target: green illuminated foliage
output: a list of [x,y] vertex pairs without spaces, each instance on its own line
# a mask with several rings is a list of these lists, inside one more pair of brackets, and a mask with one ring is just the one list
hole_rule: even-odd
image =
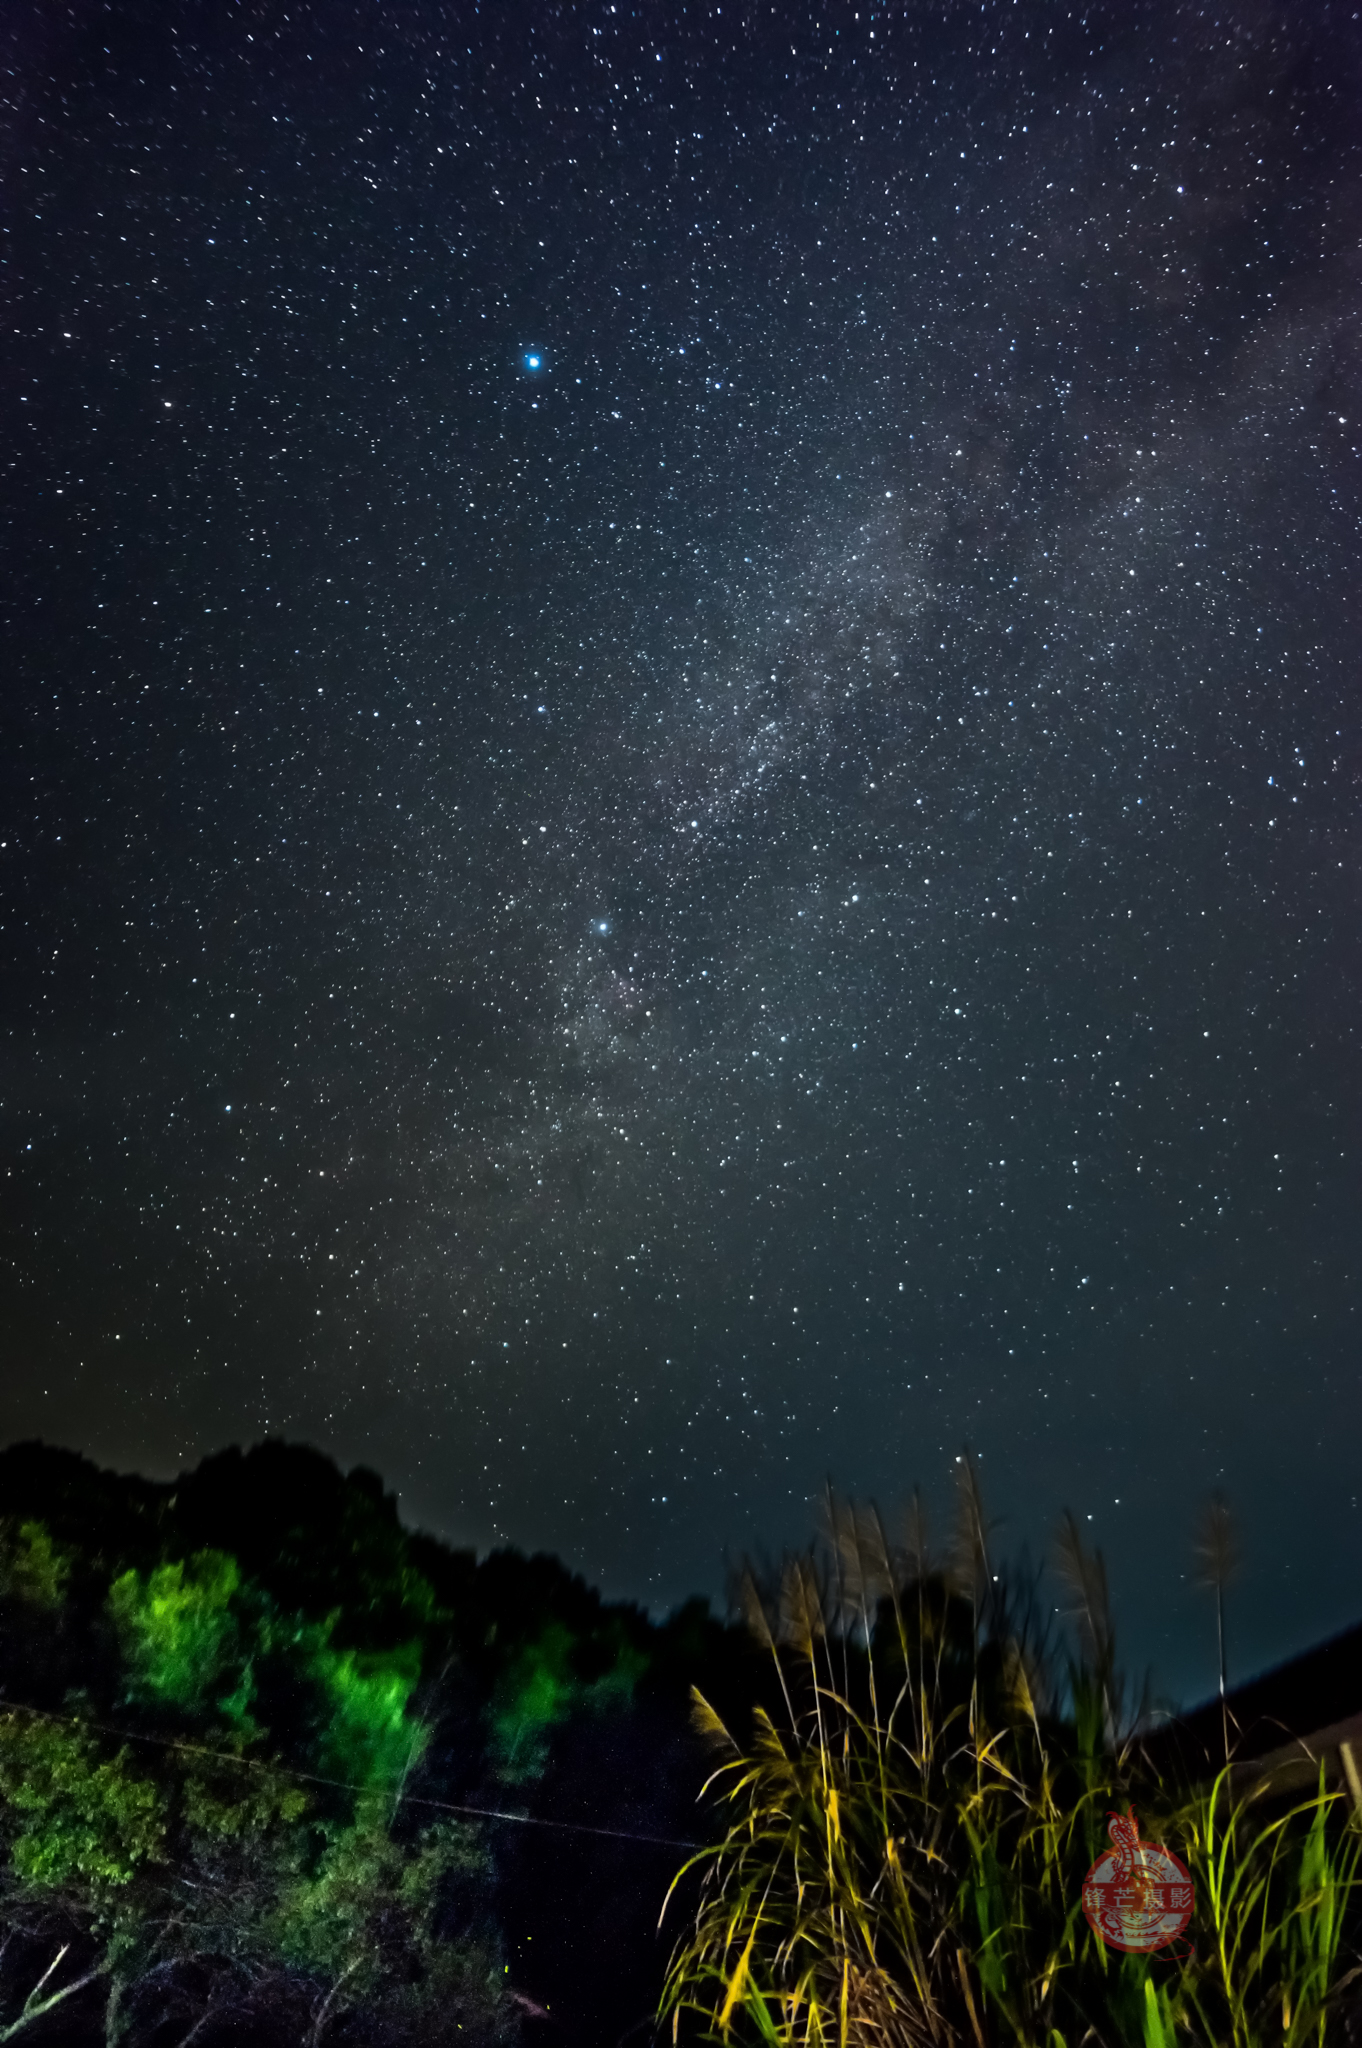
[[408,1706],[420,1676],[421,1656],[419,1643],[410,1643],[388,1652],[337,1650],[320,1640],[312,1655],[312,1671],[326,1694],[327,1717],[319,1748],[322,1771],[354,1786],[396,1786],[418,1758],[426,1736],[420,1725],[408,1718]]
[[235,1560],[218,1551],[203,1551],[187,1561],[165,1562],[147,1575],[128,1570],[114,1581],[107,1598],[128,1670],[128,1697],[141,1702],[168,1705],[194,1715],[212,1708],[243,1732],[250,1731],[251,1671],[241,1654],[240,1629],[232,1606],[241,1581]]
[[193,1758],[182,1785],[183,1818],[201,1852],[210,1844],[228,1841],[257,1841],[270,1832],[301,1820],[310,1810],[309,1794],[282,1772],[269,1768],[209,1775],[210,1768]]
[[[522,1902],[550,1885],[556,1836],[499,1841],[495,1879],[477,1827],[420,1825],[440,1798],[486,1805],[493,1778],[527,1785],[560,1756],[590,1804],[593,1760],[617,1733],[572,1727],[628,1709],[654,1651],[645,1619],[610,1609],[552,1559],[502,1552],[483,1562],[403,1530],[380,1480],[290,1445],[226,1454],[168,1488],[100,1472],[69,1454],[23,1445],[0,1454],[0,1612],[7,1693],[27,1699],[27,1712],[0,1709],[0,2037],[93,2039],[99,1999],[109,2045],[263,2038],[404,2048],[484,2048],[513,2036],[529,2002],[513,1992],[497,1923],[513,1895],[527,1967],[540,1963]],[[634,1768],[646,1779],[650,1738],[633,1729]],[[647,2005],[646,1972],[623,1997]]]
[[155,1784],[132,1771],[126,1748],[111,1757],[102,1756],[94,1736],[80,1726],[55,1724],[16,1713],[0,1716],[0,1789],[12,1868],[24,1886],[37,1889],[84,1888],[94,1894],[129,1885],[142,1865],[161,1856],[166,1832],[164,1801]]
[[583,1679],[577,1672],[578,1641],[569,1629],[554,1621],[512,1657],[495,1694],[491,1710],[492,1750],[500,1777],[508,1784],[528,1783],[541,1775],[547,1763],[550,1733],[576,1712],[598,1713],[627,1707],[647,1662],[621,1638],[610,1644],[611,1660],[606,1670],[592,1680]]
[[76,1930],[88,1961],[80,1978],[63,1965],[71,1933],[25,2007],[25,2026],[97,1978],[109,1979],[110,2025],[141,1983],[177,1983],[175,1973],[207,1959],[230,1992],[285,1974],[289,1983],[309,1985],[312,2010],[334,2019],[369,2002],[402,2019],[407,2038],[497,2037],[512,2010],[495,1944],[475,1940],[452,1946],[438,1936],[441,1902],[451,1877],[485,1881],[486,1864],[471,1828],[444,1821],[415,1835],[398,1829],[391,1787],[362,1796],[348,1819],[326,1809],[324,1791],[309,1791],[284,1770],[169,1748],[159,1784],[134,1773],[125,1750],[106,1756],[89,1728],[10,1714],[0,1719],[0,1803],[8,1852],[7,1911],[40,1935],[49,1925]]
[[476,1944],[453,1953],[434,1940],[442,1885],[451,1872],[483,1874],[486,1866],[469,1828],[444,1822],[425,1830],[414,1844],[399,1844],[390,1833],[391,1801],[380,1794],[362,1799],[351,1824],[325,1822],[320,1826],[321,1850],[280,1885],[268,1929],[274,1947],[290,1964],[331,1985],[336,2004],[376,1999],[416,2009],[437,1996],[454,1998],[470,2018],[493,2019],[506,2000],[501,1971],[490,1948]]
[[[381,1961],[378,1922],[400,1890],[405,1855],[386,1830],[388,1803],[381,1797],[364,1802],[352,1824],[324,1823],[321,1832],[324,1844],[319,1859],[284,1889],[276,1913],[276,1932],[281,1951],[294,1963],[329,1977],[361,1970],[370,1979]],[[369,1988],[364,1981],[355,1990]]]
[[34,1520],[19,1522],[7,1517],[0,1521],[0,1598],[16,1600],[36,1609],[55,1610],[62,1605],[70,1570],[70,1556],[54,1544],[44,1524]]

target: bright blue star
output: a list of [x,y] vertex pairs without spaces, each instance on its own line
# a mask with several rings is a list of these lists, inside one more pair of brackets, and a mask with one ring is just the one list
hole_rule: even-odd
[[524,360],[526,369],[530,371],[536,371],[541,368],[542,358],[538,353],[526,353]]

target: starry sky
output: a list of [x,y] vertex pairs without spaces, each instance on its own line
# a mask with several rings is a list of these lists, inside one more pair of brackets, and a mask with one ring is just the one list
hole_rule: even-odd
[[943,1512],[955,1455],[972,1445],[1004,1547],[1039,1553],[1066,1504],[1107,1554],[1128,1659],[1177,1696],[1209,1689],[1215,1634],[1188,1552],[1199,1504],[1223,1486],[1244,1535],[1229,1647],[1240,1675],[1358,1617],[1359,1188],[1362,26],[1349,0],[906,0],[853,6],[510,0],[22,0],[2,22],[0,858],[1,1428],[165,1475],[225,1442],[278,1432],[380,1467],[412,1519],[462,1541],[551,1547],[610,1591],[659,1605],[722,1586],[725,1553],[803,1538],[823,1481],[891,1505],[919,1479]]

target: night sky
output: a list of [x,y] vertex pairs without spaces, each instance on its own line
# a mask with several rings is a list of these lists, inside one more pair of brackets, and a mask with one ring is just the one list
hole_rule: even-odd
[[1362,23],[1350,0],[985,0],[845,6],[439,0],[23,0],[4,9],[0,306],[0,1042],[3,1046],[0,1427],[166,1476],[224,1443],[278,1432],[382,1469],[410,1519],[462,1541],[551,1547],[607,1590],[658,1605],[722,1585],[724,1551],[803,1538],[824,1480],[891,1505],[919,1478],[944,1515],[954,1456],[971,1444],[1006,1547],[1040,1551],[1066,1503],[1106,1551],[1128,1660],[1184,1696],[1211,1685],[1215,1624],[1188,1554],[1199,1505],[1224,1486],[1244,1530],[1229,1649],[1239,1675],[1358,1617],[1362,778],[1358,636],[1362,421]]

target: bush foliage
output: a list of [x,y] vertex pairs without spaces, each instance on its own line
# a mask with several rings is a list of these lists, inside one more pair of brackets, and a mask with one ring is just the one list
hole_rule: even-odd
[[[651,2020],[663,1963],[654,1928],[673,1858],[651,1838],[690,1834],[701,1758],[685,1724],[684,1678],[737,1642],[696,1608],[661,1629],[632,1607],[608,1607],[553,1560],[502,1552],[482,1561],[403,1530],[379,1480],[301,1449],[272,1444],[211,1459],[171,1488],[103,1473],[74,1455],[26,1445],[0,1454],[0,2039],[223,2048],[225,2043],[502,2043],[545,2010],[561,2039],[585,2044]],[[626,1954],[605,1980],[580,1937],[612,1926]],[[539,1818],[607,1830],[579,1838]],[[525,1815],[525,1824],[477,1819],[486,1810]]]

